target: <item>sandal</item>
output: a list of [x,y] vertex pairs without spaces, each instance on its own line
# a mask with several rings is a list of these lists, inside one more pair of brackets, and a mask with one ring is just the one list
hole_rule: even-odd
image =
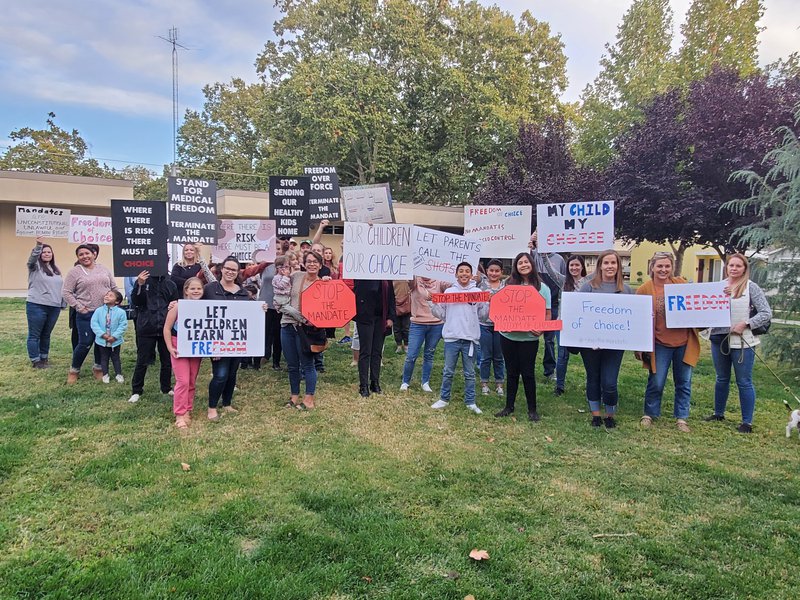
[[175,426],[176,428],[183,429],[188,429],[189,425],[186,421],[185,419],[179,419],[176,419]]
[[289,400],[283,406],[284,408],[288,408],[292,409],[297,408],[297,404]]
[[646,415],[644,415],[640,420],[640,426],[643,427],[649,427],[653,424],[653,420],[650,416]]
[[224,406],[222,409],[224,412],[232,414],[238,413],[239,411],[231,406]]
[[295,408],[302,411],[306,411],[310,409],[302,402],[295,405]]
[[677,420],[676,424],[679,431],[686,433],[690,433],[690,429],[686,421],[681,419]]
[[220,420],[220,417],[218,413],[211,415],[209,412],[208,419],[209,421],[216,422]]

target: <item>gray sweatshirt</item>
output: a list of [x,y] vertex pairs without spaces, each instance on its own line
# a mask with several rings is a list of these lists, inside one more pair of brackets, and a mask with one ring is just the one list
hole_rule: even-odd
[[59,307],[64,307],[62,295],[63,279],[60,274],[55,274],[49,275],[40,268],[39,260],[43,247],[38,243],[33,250],[27,262],[28,272],[28,290],[27,301],[33,304],[38,304],[46,306]]

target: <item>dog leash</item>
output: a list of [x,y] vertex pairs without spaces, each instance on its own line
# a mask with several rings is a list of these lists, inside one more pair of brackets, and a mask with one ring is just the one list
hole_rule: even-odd
[[[793,397],[800,406],[800,399],[784,381],[778,375],[755,349],[755,347],[751,346],[742,335],[741,340],[748,348],[753,350],[754,354],[766,367],[769,371],[783,387],[784,391]],[[786,399],[783,399],[783,403],[789,410],[793,409]]]

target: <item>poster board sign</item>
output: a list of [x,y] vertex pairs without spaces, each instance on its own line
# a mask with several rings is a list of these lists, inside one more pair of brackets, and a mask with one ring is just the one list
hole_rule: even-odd
[[213,245],[217,240],[217,185],[216,181],[175,177],[168,177],[168,195],[169,241],[176,244],[197,243]]
[[270,219],[276,221],[277,236],[309,236],[310,221],[309,216],[309,202],[311,178],[307,176],[299,177],[277,176],[269,176],[269,199]]
[[431,301],[438,304],[447,303],[469,303],[488,302],[490,298],[490,293],[482,291],[474,291],[472,292],[440,293],[431,294]]
[[413,272],[412,225],[396,224],[379,224],[373,225],[357,222],[345,222],[343,241],[343,277],[349,279],[380,280],[413,279]]
[[43,236],[49,238],[68,238],[71,211],[67,209],[49,207],[27,206],[16,206],[16,237],[34,237]]
[[260,301],[179,300],[177,328],[178,338],[178,356],[183,357],[263,356],[264,352],[264,338],[265,314]]
[[560,343],[567,347],[614,349],[652,352],[654,342],[652,321],[653,315],[652,297],[647,295],[563,292],[561,303],[561,315],[563,326],[560,336]]
[[169,258],[167,252],[167,234],[166,203],[159,201],[111,200],[111,211],[114,263],[114,275],[118,277],[137,276],[142,270],[148,270],[152,276],[167,275],[169,270]]
[[558,331],[562,329],[562,320],[547,320],[546,315],[546,301],[535,287],[528,285],[506,285],[492,296],[489,308],[489,317],[494,324],[495,330],[503,332],[524,331]]
[[413,271],[414,275],[440,280],[450,280],[455,279],[456,267],[460,262],[467,262],[472,266],[473,272],[477,272],[479,259],[481,254],[481,242],[459,235],[418,226],[413,226],[412,233],[412,240],[414,255]]
[[109,217],[71,214],[70,217],[70,222],[68,239],[71,244],[86,244],[90,243],[100,245],[111,245],[113,237],[112,232],[111,218]]
[[614,247],[614,201],[599,201],[597,202],[579,202],[537,205],[537,244],[539,252],[562,252],[567,253],[601,251]]
[[371,222],[377,224],[395,223],[390,187],[389,183],[341,187],[341,196],[344,209],[345,221],[366,223]]
[[325,281],[316,281],[303,291],[301,297],[301,313],[311,324],[319,328],[331,328],[342,327],[355,317],[356,311],[355,295],[342,279]]
[[728,285],[726,281],[719,282],[676,284],[668,284],[664,286],[664,309],[667,328],[718,327],[731,327],[730,298],[723,290]]
[[236,219],[218,220],[217,244],[212,248],[212,261],[216,263],[229,256],[235,256],[239,262],[243,263],[268,261],[266,262],[274,262],[276,254],[276,221],[268,220]]
[[481,256],[488,258],[513,258],[518,254],[527,250],[527,246],[531,233],[531,219],[532,211],[530,206],[482,206],[466,205],[464,209],[464,237],[481,242]]
[[309,216],[311,222],[318,222],[324,219],[331,221],[342,221],[339,181],[335,166],[329,166],[304,167],[304,174],[310,177]]

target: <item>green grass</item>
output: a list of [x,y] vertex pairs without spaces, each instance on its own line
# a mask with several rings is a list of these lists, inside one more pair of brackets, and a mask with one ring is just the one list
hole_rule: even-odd
[[[285,373],[241,371],[234,403],[242,412],[213,424],[204,420],[208,364],[203,366],[191,430],[182,433],[173,427],[170,398],[161,394],[152,368],[140,403],[128,405],[129,383],[104,385],[85,377],[72,389],[65,386],[69,347],[66,315],[58,322],[50,371],[32,371],[26,360],[24,302],[0,300],[0,563],[0,597],[5,598],[448,598],[647,598],[796,598],[800,569],[800,490],[796,474],[800,440],[785,440],[784,390],[760,363],[756,368],[757,403],[754,435],[737,435],[738,404],[734,391],[726,423],[701,423],[712,407],[713,373],[707,348],[696,371],[690,434],[681,434],[668,417],[646,432],[638,428],[646,373],[627,354],[621,374],[620,428],[612,431],[590,429],[584,403],[580,358],[571,360],[567,395],[555,399],[549,386],[539,383],[540,424],[526,422],[520,398],[517,421],[492,418],[503,399],[477,397],[485,415],[474,416],[456,400],[442,413],[428,409],[433,397],[419,391],[419,362],[410,393],[397,392],[403,357],[387,345],[382,395],[360,400],[348,349],[335,346],[326,352],[327,372],[320,377],[317,410],[306,413],[281,408],[289,393]],[[135,345],[129,339],[123,349],[126,382],[132,373]],[[491,560],[477,563],[467,557],[472,548],[487,549]],[[441,347],[433,380],[441,382]],[[786,380],[796,385],[795,373],[779,371]]]

